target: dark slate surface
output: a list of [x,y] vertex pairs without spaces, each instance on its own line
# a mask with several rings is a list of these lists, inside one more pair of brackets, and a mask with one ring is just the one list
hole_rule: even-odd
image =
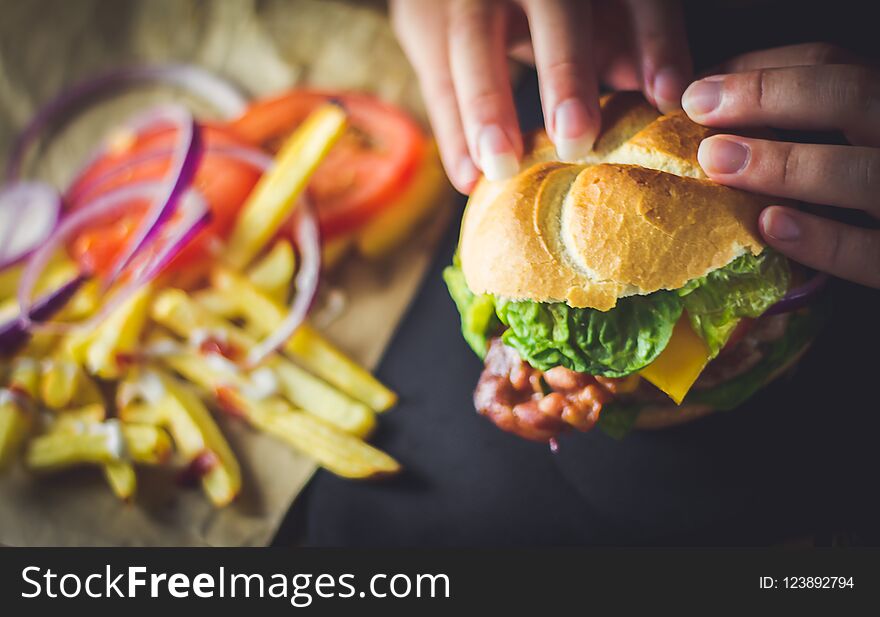
[[[597,431],[562,438],[560,452],[554,456],[545,445],[526,442],[501,432],[474,412],[470,396],[481,367],[458,334],[458,316],[439,275],[451,258],[458,230],[450,228],[431,270],[378,370],[378,376],[401,394],[401,406],[382,417],[375,443],[399,459],[407,469],[401,477],[379,483],[355,483],[319,472],[282,527],[275,544],[406,546],[661,544],[765,544],[809,535],[821,543],[844,534],[851,541],[868,545],[880,542],[876,524],[880,510],[875,472],[880,468],[880,397],[878,393],[880,342],[880,293],[837,282],[830,289],[835,305],[834,319],[795,374],[770,387],[742,409],[657,433],[638,433],[618,442]],[[753,12],[728,11],[719,17],[706,7],[690,14],[689,27],[696,55],[705,65],[743,48],[819,39],[838,40],[865,51],[870,49],[871,31],[844,2],[832,13],[774,2],[758,20]],[[522,124],[533,127],[540,119],[535,77],[529,74],[517,92]],[[724,30],[702,28],[726,23]]]

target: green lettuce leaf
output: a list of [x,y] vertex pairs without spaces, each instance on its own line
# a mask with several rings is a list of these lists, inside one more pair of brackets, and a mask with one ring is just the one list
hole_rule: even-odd
[[767,249],[757,256],[747,253],[739,257],[729,264],[702,277],[691,281],[677,292],[681,297],[693,328],[707,344],[713,358],[719,353],[741,319],[758,317],[784,296],[789,287],[790,273],[787,261],[784,257],[774,251]]
[[602,431],[614,439],[623,439],[633,428],[641,410],[642,406],[638,404],[624,404],[613,400],[612,402],[604,405],[597,424]]
[[493,296],[486,294],[476,295],[468,288],[456,254],[453,264],[444,269],[443,276],[450,294],[454,301],[461,316],[461,327],[463,336],[469,345],[481,358],[485,356],[490,338],[498,334],[501,326],[495,311],[495,301]]
[[536,368],[544,370],[560,365],[576,371],[610,377],[621,377],[632,373],[650,364],[664,349],[682,312],[682,300],[673,292],[660,291],[646,296],[635,296],[621,299],[613,310],[605,312],[584,308],[573,308],[563,303],[542,303],[527,301],[507,301],[496,298],[496,312],[502,323],[508,327],[503,336],[504,342],[518,351],[523,359]]
[[770,347],[760,362],[748,371],[728,381],[708,390],[691,390],[682,404],[707,404],[718,410],[729,410],[738,407],[763,387],[774,373],[788,363],[810,343],[827,319],[830,311],[827,293],[806,312],[793,314],[784,335]]
[[502,339],[534,367],[544,370],[561,365],[576,371],[610,377],[621,377],[637,371],[651,363],[664,349],[682,312],[686,309],[695,331],[707,342],[713,357],[720,351],[741,318],[758,316],[784,295],[788,287],[789,271],[785,258],[769,250],[756,257],[746,253],[725,267],[692,281],[677,291],[659,291],[648,295],[623,298],[610,312],[573,308],[563,303],[546,303],[504,300],[487,294],[475,295],[468,288],[456,254],[453,264],[444,271],[444,278],[462,317],[462,332],[469,345],[481,358],[485,355],[489,339],[507,326]]
[[[760,362],[744,373],[726,382],[706,390],[691,390],[682,404],[706,404],[719,411],[731,410],[742,405],[767,383],[778,370],[786,365],[807,347],[827,320],[830,312],[830,300],[826,294],[807,311],[793,314],[784,335],[771,345]],[[598,425],[608,435],[617,439],[623,438],[634,426],[641,408],[638,404],[613,401],[603,408]]]

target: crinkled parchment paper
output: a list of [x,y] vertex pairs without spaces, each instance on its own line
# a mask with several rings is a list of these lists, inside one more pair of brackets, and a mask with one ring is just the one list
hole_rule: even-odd
[[[5,157],[12,137],[38,107],[67,84],[99,71],[134,62],[195,62],[233,80],[251,95],[267,95],[299,83],[370,91],[401,104],[424,122],[415,79],[394,39],[381,3],[325,0],[27,0],[0,0],[0,149]],[[199,490],[176,488],[171,473],[140,468],[137,500],[128,506],[117,501],[96,469],[85,469],[38,479],[19,468],[0,477],[0,545],[263,545],[270,541],[281,520],[314,471],[314,464],[288,447],[232,421],[222,425],[243,465],[244,487],[240,499],[225,509],[215,510]],[[375,366],[424,274],[434,246],[448,218],[442,207],[436,218],[413,235],[418,236],[391,260],[376,265],[350,259],[328,284],[343,291],[347,299],[345,311],[325,329],[328,336],[360,362]],[[148,103],[180,96],[169,89],[139,89],[91,108],[52,138],[28,172],[64,185],[99,138],[115,123]],[[210,115],[210,108],[191,100],[197,110]]]

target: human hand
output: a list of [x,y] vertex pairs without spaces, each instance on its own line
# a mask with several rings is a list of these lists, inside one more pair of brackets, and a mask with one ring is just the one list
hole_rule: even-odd
[[679,2],[667,0],[618,0],[598,2],[571,0],[391,0],[391,13],[396,34],[417,73],[448,177],[459,191],[469,193],[481,171],[490,179],[500,179],[516,173],[523,148],[508,74],[507,55],[536,64],[546,127],[561,159],[570,161],[586,155],[599,132],[598,85],[600,81],[615,89],[641,89],[652,103],[665,112],[680,107],[680,95],[690,81],[692,69]]
[[[746,54],[727,63],[719,74],[692,83],[683,95],[682,106],[691,119],[706,126],[734,128],[757,127],[817,131],[841,130],[851,145],[817,145],[748,138],[725,134],[706,138],[699,147],[698,162],[713,181],[750,191],[824,205],[862,210],[880,219],[880,73],[875,69],[858,64],[848,53],[821,43],[780,48]],[[807,213],[797,208],[774,205],[764,209],[759,218],[760,231],[768,244],[798,262],[865,285],[880,288],[880,230],[847,225]]]

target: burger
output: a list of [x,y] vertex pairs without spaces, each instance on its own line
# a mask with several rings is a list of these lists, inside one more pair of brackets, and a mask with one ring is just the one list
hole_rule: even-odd
[[576,162],[561,162],[545,133],[529,135],[520,174],[506,181],[480,181],[467,203],[454,262],[443,275],[460,314],[464,339],[486,363],[474,395],[475,408],[501,428],[530,439],[554,443],[558,434],[573,429],[585,431],[598,425],[617,437],[633,428],[656,429],[696,419],[715,411],[735,408],[795,363],[809,346],[826,313],[814,297],[823,280],[764,245],[757,228],[758,215],[771,199],[708,181],[695,158],[699,144],[711,131],[690,121],[682,112],[661,115],[636,93],[618,93],[601,100],[603,130],[588,157]]

